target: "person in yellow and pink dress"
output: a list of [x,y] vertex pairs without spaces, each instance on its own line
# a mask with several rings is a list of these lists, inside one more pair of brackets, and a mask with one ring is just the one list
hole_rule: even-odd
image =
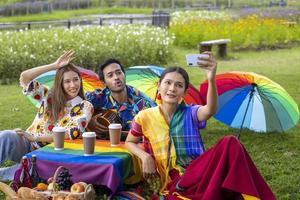
[[[216,62],[213,56],[210,52],[206,52],[207,58],[198,63],[200,68],[205,69],[209,85],[206,105],[183,105],[181,101],[189,85],[189,77],[187,73],[183,68],[177,67],[171,67],[166,69],[161,76],[158,85],[158,97],[161,101],[158,106],[140,111],[133,120],[131,129],[126,140],[126,146],[130,151],[141,159],[141,166],[144,178],[150,180],[154,177],[159,177],[160,185],[158,189],[160,191],[161,199],[170,200],[188,199],[207,200],[259,200],[272,200],[277,199],[258,171],[246,150],[235,136],[226,136],[219,141],[215,146],[208,150],[205,150],[203,141],[199,130],[205,128],[207,120],[216,113],[218,106],[218,97],[216,89],[215,78],[217,66]],[[142,149],[139,142],[142,136],[144,140]],[[158,195],[154,198],[158,199]]]
[[[40,106],[35,118],[30,126],[25,130],[18,128],[11,130],[0,131],[0,164],[7,160],[12,160],[16,162],[19,162],[23,155],[33,150],[53,141],[52,132],[53,127],[58,126],[65,127],[66,129],[65,138],[71,139],[73,140],[81,137],[94,111],[92,104],[85,100],[83,89],[82,81],[79,70],[74,64],[70,63],[74,58],[74,51],[68,51],[59,57],[54,63],[29,69],[22,72],[20,76],[20,84],[23,88],[23,93],[26,95],[30,95],[40,103]],[[56,75],[53,87],[49,89],[34,79],[42,74],[52,70],[56,70]]]

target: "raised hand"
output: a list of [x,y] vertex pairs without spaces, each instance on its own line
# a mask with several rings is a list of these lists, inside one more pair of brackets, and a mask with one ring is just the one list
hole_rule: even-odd
[[54,62],[56,69],[58,69],[67,65],[75,58],[74,56],[75,52],[72,50],[70,50],[66,52],[62,55]]
[[13,130],[17,133],[16,134],[22,137],[24,137],[30,141],[32,142],[36,141],[36,138],[31,134],[26,132],[20,128],[17,128]]
[[199,67],[205,70],[207,74],[207,79],[210,80],[214,80],[215,78],[217,67],[217,63],[212,53],[207,51],[202,54],[206,54],[208,55],[207,59],[206,57],[204,57],[200,59],[199,57],[199,61],[198,63]]

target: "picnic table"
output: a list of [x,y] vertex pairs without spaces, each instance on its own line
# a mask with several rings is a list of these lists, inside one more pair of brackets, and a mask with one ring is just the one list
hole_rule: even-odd
[[83,141],[79,139],[80,140],[67,140],[64,144],[64,150],[59,151],[55,150],[53,143],[31,152],[27,154],[28,159],[33,155],[37,155],[37,168],[40,178],[47,179],[54,175],[55,171],[59,166],[63,166],[68,169],[72,177],[73,182],[77,182],[84,181],[84,182],[96,185],[104,185],[111,189],[112,194],[122,189],[123,183],[132,184],[139,182],[141,175],[141,171],[138,164],[138,158],[133,155],[125,148],[124,143],[116,147],[111,147],[109,141],[103,140],[96,140],[95,153],[93,156],[83,156]]

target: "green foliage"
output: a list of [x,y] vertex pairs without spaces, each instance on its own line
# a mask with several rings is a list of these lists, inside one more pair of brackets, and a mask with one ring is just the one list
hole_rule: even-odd
[[9,5],[7,4],[12,4],[20,2],[22,2],[22,0],[1,0],[0,2],[0,6]]
[[209,12],[196,12],[174,13],[174,18],[172,21],[170,28],[170,32],[174,33],[176,37],[175,44],[184,47],[194,48],[199,42],[209,40],[224,38],[230,38],[232,42],[231,42],[230,47],[235,50],[244,49],[274,48],[300,41],[300,25],[289,25],[287,20],[281,19],[260,18],[255,15],[248,16],[244,18],[237,19],[233,16],[231,16],[227,13],[217,12]]
[[173,42],[173,38],[166,30],[156,27],[152,27],[141,25],[113,25],[111,26],[96,27],[86,28],[78,27],[70,29],[57,28],[15,32],[0,32],[0,41],[1,45],[0,54],[0,79],[5,82],[7,79],[12,80],[16,80],[21,72],[26,69],[53,62],[62,54],[64,50],[73,49],[76,53],[76,59],[74,62],[80,66],[96,70],[99,64],[106,59],[113,57],[117,58],[126,66],[149,64],[162,64],[166,63],[168,59],[172,57],[172,53],[170,47]]
[[7,160],[2,164],[1,163],[0,168],[4,167],[8,167],[12,166],[16,164],[17,163],[11,160]]

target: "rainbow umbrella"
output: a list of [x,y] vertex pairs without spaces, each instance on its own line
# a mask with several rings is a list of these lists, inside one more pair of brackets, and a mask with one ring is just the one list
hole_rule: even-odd
[[[266,77],[250,72],[228,72],[216,75],[216,81],[219,97],[219,108],[214,117],[220,121],[234,128],[239,128],[241,133],[242,128],[246,128],[258,132],[283,132],[291,128],[296,125],[299,119],[299,111],[296,103],[286,91],[286,90],[276,83]],[[206,99],[208,83],[206,80],[205,82],[201,84],[200,91],[200,95],[202,99]]]
[[[82,76],[83,86],[84,92],[92,91],[96,89],[102,89],[105,87],[103,82],[99,80],[99,78],[97,74],[91,70],[86,69],[79,67],[78,66],[81,76]],[[37,81],[42,84],[48,86],[46,87],[51,88],[53,85],[56,73],[56,70],[53,70],[42,74],[36,78]],[[37,107],[39,107],[40,106],[38,102],[33,98],[31,96],[27,96],[32,103]]]
[[[157,90],[157,84],[161,75],[165,68],[160,67],[156,66],[135,66],[133,67],[129,67],[126,71],[126,83],[134,87],[148,95],[148,96],[154,100],[156,100]],[[202,104],[202,102],[200,98],[199,92],[191,83],[185,96],[184,97],[184,102],[187,104]]]

